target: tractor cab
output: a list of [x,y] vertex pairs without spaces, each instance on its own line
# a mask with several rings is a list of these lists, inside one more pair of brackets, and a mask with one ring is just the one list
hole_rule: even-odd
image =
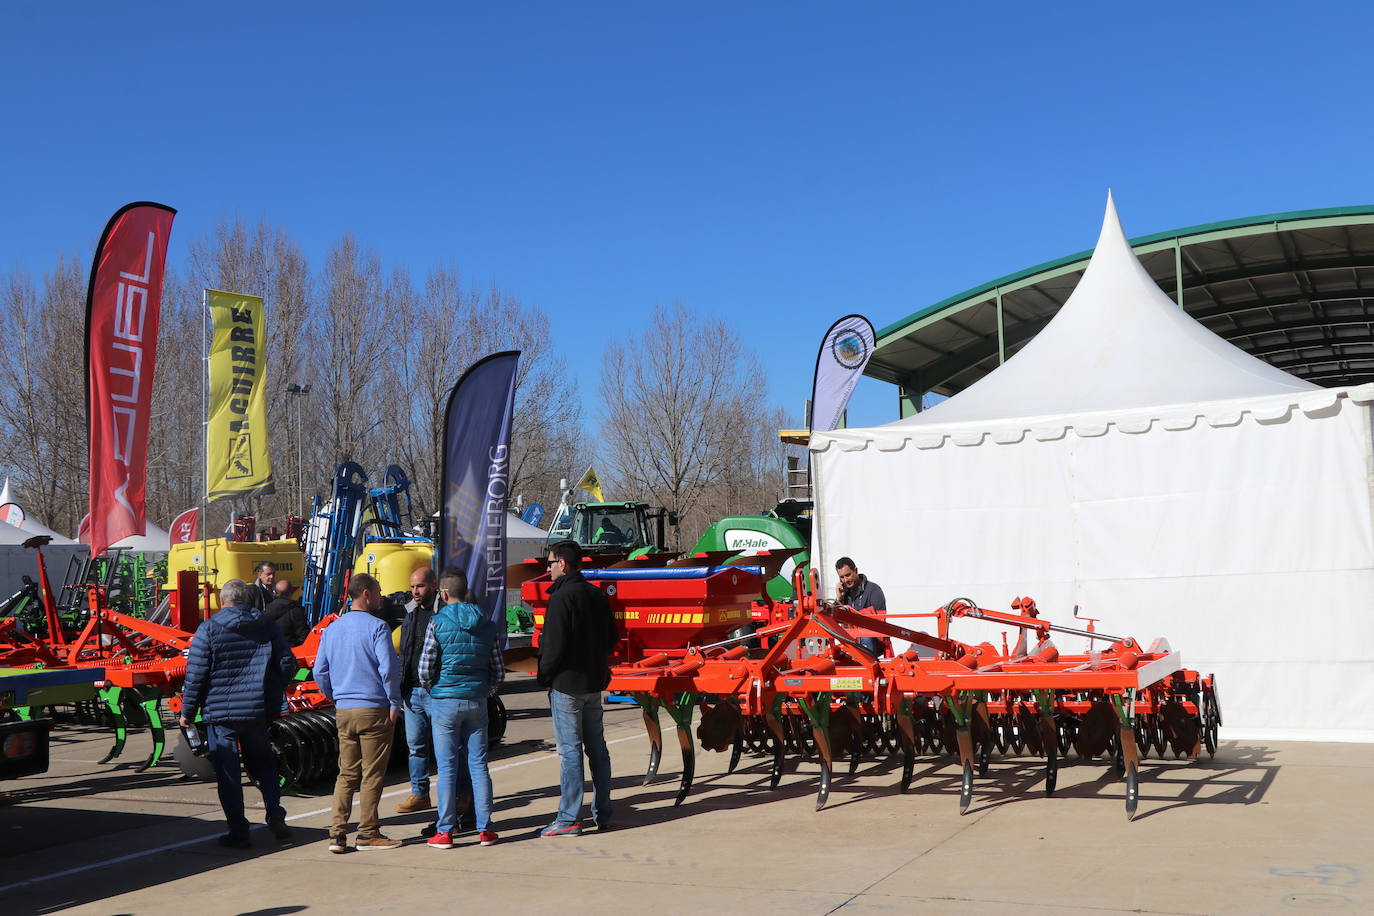
[[651,536],[648,522],[650,518],[663,519],[666,514],[670,524],[676,523],[675,514],[652,509],[644,502],[621,502],[617,503],[578,503],[563,507],[549,530],[548,544],[567,539],[575,541],[591,555],[602,553],[629,553],[649,549],[662,549],[662,522],[660,521],[657,539]]

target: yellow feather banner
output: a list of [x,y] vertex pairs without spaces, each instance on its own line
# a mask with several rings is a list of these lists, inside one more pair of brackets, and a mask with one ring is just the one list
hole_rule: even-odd
[[264,332],[264,300],[258,297],[207,289],[207,300],[214,330],[209,360],[209,397],[206,459],[208,500],[253,494],[274,493],[265,402],[266,374],[266,342]]

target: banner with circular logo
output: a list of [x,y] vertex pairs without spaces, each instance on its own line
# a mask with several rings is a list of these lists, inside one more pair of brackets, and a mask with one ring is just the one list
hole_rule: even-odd
[[824,336],[817,359],[813,388],[810,428],[812,432],[833,430],[839,426],[849,399],[874,350],[876,335],[871,322],[861,315],[848,315],[833,323]]

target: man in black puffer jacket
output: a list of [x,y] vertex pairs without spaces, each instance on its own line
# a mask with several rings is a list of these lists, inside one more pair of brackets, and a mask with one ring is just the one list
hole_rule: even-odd
[[252,605],[252,587],[240,579],[231,579],[222,586],[219,611],[199,626],[190,645],[182,698],[181,726],[190,727],[200,713],[207,726],[208,755],[216,774],[219,798],[230,832],[218,840],[223,847],[243,849],[251,845],[243,798],[239,747],[248,771],[262,793],[269,828],[279,841],[288,842],[293,834],[285,822],[285,810],[281,807],[278,775],[268,738],[267,721],[280,715],[286,686],[297,666],[280,628]]
[[585,778],[582,760],[584,750],[590,766],[594,790],[591,813],[598,830],[611,829],[611,763],[604,735],[601,692],[611,682],[608,660],[620,638],[607,594],[586,580],[581,573],[582,548],[574,541],[564,540],[549,547],[549,574],[553,579],[540,640],[537,675],[539,685],[548,689],[557,751],[560,758],[560,804],[554,821],[540,833],[542,837],[576,836],[582,832],[581,815],[585,793]]

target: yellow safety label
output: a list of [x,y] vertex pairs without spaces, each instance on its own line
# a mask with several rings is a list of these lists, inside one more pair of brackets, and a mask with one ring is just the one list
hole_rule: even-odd
[[863,686],[863,679],[860,677],[838,677],[830,679],[830,688],[834,691],[861,690]]

